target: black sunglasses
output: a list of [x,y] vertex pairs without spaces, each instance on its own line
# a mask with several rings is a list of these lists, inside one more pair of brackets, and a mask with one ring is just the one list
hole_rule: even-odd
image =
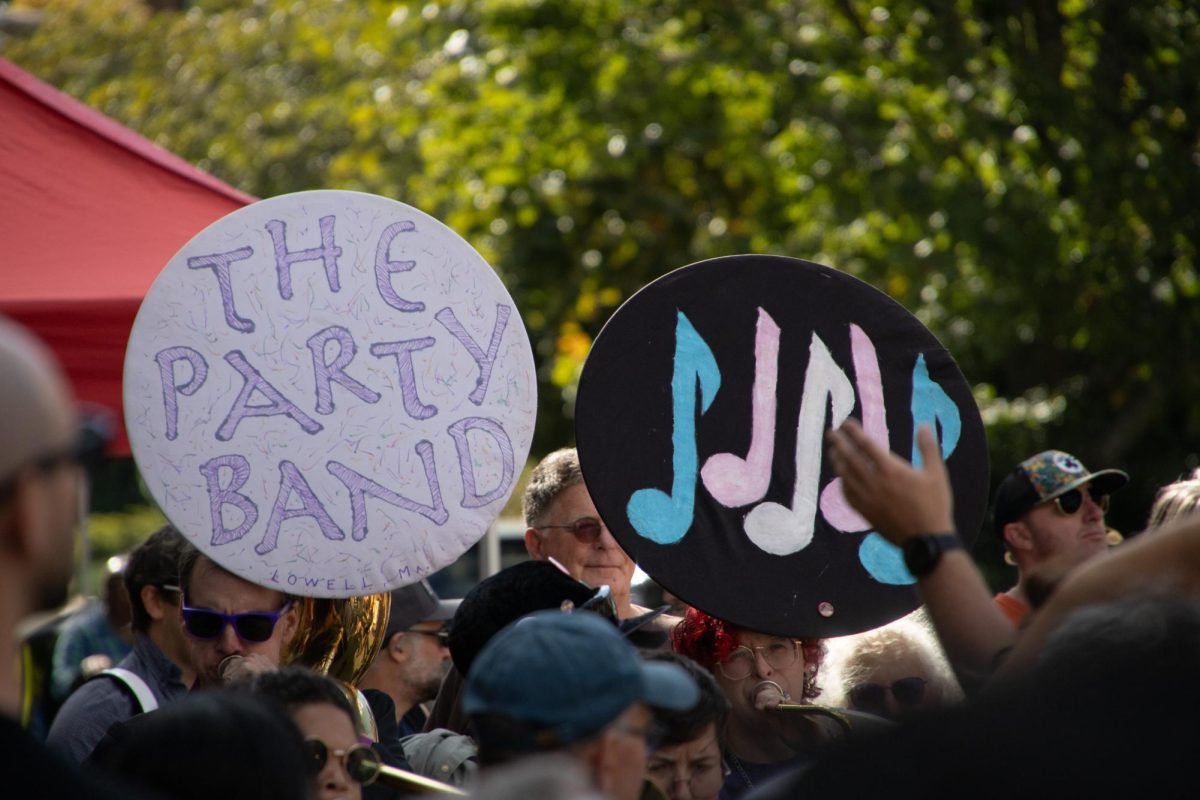
[[[90,414],[81,417],[75,438],[70,445],[34,458],[23,465],[21,469],[31,469],[40,473],[50,472],[64,464],[78,465],[88,470],[92,470],[101,459],[105,448],[112,437],[112,415],[106,410]],[[0,483],[0,499],[6,497],[15,487],[20,471]]]
[[251,612],[235,614],[224,614],[210,609],[189,607],[185,596],[181,611],[185,628],[190,635],[199,639],[211,640],[220,636],[226,625],[232,625],[237,635],[242,641],[260,643],[270,639],[278,621],[291,607],[292,602],[288,601],[278,612]]
[[310,736],[305,739],[305,753],[309,768],[314,775],[318,774],[325,766],[330,756],[339,759],[348,776],[357,783],[364,785],[370,784],[378,777],[381,767],[380,757],[371,747],[361,744],[356,744],[345,750],[337,749],[332,750],[319,738]]
[[562,529],[570,531],[580,543],[591,544],[597,541],[605,527],[601,520],[591,517],[583,517],[567,524],[538,526],[537,530],[550,529]]
[[[1068,491],[1055,498],[1054,502],[1060,512],[1067,515],[1072,515],[1078,512],[1083,505],[1083,491],[1077,488]],[[1094,502],[1100,507],[1103,512],[1107,512],[1109,508],[1109,495],[1090,485],[1087,490]]]
[[444,627],[437,630],[406,629],[402,632],[430,636],[437,638],[440,644],[444,646],[448,645],[449,631]]
[[910,709],[919,705],[923,699],[927,682],[922,678],[914,676],[896,680],[890,686],[876,683],[867,683],[859,684],[850,689],[848,695],[854,709],[885,716],[887,711],[886,695],[890,692],[896,702],[901,708]]

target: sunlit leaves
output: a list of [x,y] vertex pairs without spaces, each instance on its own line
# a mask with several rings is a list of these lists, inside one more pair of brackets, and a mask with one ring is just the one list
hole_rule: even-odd
[[[882,288],[927,322],[955,354],[969,380],[991,387],[986,411],[998,470],[1048,438],[1092,462],[1142,463],[1148,482],[1173,475],[1199,446],[1200,416],[1190,408],[1200,389],[1191,358],[1196,329],[1198,212],[1194,198],[1200,163],[1200,10],[1187,0],[1071,0],[1009,3],[750,0],[746,2],[597,0],[434,2],[193,2],[185,12],[152,14],[131,0],[81,0],[50,6],[42,30],[5,55],[238,187],[263,196],[309,188],[352,188],[395,197],[438,216],[476,246],[505,279],[520,306],[541,366],[543,404],[536,447],[545,450],[570,438],[569,407],[586,348],[615,306],[657,275],[703,258],[738,252],[781,253],[830,263]],[[1133,414],[1140,396],[1155,407]],[[1152,456],[1173,462],[1155,472]]]

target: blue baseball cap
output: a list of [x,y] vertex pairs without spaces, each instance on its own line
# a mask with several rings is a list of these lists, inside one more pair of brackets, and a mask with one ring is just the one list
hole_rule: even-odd
[[690,710],[699,700],[699,689],[684,669],[667,662],[644,662],[613,624],[594,614],[553,610],[536,612],[513,623],[491,639],[476,658],[468,678],[463,707],[467,716],[496,715],[517,720],[541,729],[537,738],[543,746],[563,746],[598,732],[635,702],[673,711]]

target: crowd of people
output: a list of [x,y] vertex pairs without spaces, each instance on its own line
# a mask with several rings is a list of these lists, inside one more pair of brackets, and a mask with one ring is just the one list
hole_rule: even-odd
[[1119,469],[1089,470],[1070,454],[1052,449],[1023,460],[1003,479],[994,499],[994,529],[1019,571],[1014,588],[994,596],[954,530],[952,493],[933,430],[918,431],[919,468],[877,444],[852,419],[830,434],[827,451],[850,502],[903,556],[924,607],[882,628],[834,641],[748,629],[690,607],[679,617],[632,602],[633,564],[595,509],[573,449],[554,451],[533,470],[523,493],[528,559],[480,582],[460,600],[440,599],[426,581],[395,590],[370,663],[352,686],[287,660],[287,645],[301,625],[301,600],[230,573],[168,525],[134,549],[121,573],[128,610],[128,652],[75,684],[51,723],[44,743],[25,728],[15,631],[29,614],[62,606],[71,575],[81,446],[64,376],[44,348],[19,327],[0,319],[0,431],[0,636],[11,650],[0,662],[0,740],[6,791],[39,797],[214,798],[384,798],[443,793],[482,797],[751,798],[956,792],[979,796],[1091,792],[1106,796],[1138,789],[1180,794],[1196,725],[1189,715],[1200,661],[1200,547],[1193,513],[1200,499],[1197,475],[1162,489],[1144,534],[1113,548],[1104,520],[1110,497],[1129,481]]

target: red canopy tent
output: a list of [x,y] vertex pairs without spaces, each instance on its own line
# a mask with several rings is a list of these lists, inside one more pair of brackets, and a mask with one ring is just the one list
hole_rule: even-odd
[[126,344],[140,301],[161,269],[181,247],[208,224],[255,200],[207,174],[0,58],[0,311],[30,328],[48,343],[62,362],[79,400],[109,406],[123,422],[113,453],[129,454],[122,416],[121,381]]

